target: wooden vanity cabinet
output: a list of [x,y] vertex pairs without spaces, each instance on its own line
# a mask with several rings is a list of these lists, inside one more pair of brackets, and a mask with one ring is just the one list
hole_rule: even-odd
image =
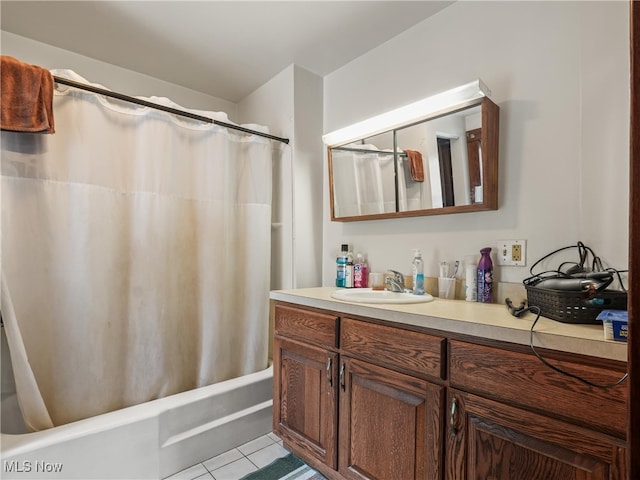
[[373,480],[437,480],[442,478],[442,458],[443,446],[442,427],[444,396],[444,387],[428,380],[430,376],[439,379],[442,373],[441,361],[445,342],[442,337],[344,318],[341,324],[340,347],[340,416],[338,432],[339,440],[339,473],[345,478],[356,480],[368,479]]
[[337,316],[291,307],[277,305],[275,311],[274,362],[274,409],[273,428],[287,444],[295,448],[296,453],[307,460],[312,459],[333,469],[337,469],[337,374],[338,354],[336,350],[338,320]]
[[[625,426],[627,391],[625,383],[611,388],[598,388],[568,377],[544,365],[532,354],[452,340],[450,344],[450,387],[447,392],[446,480],[484,479],[489,480],[621,480],[626,478]],[[595,383],[606,385],[614,383],[623,373],[607,368],[589,365],[570,359],[549,358],[553,365]]]
[[346,478],[357,480],[363,479],[384,480],[439,479],[442,447],[440,410],[443,403],[444,388],[419,379],[344,356],[341,361],[345,366],[345,385],[340,397],[339,450],[339,472]]
[[339,349],[336,349],[328,330],[338,334],[338,318],[332,315],[277,304],[275,310],[274,364],[274,429],[295,453],[331,479],[376,480],[442,480],[443,426],[444,387],[428,381],[428,377],[441,378],[444,338],[344,318],[340,319]]
[[[410,327],[392,325],[277,303],[274,366],[274,428],[291,450],[332,480],[625,480],[628,457],[625,434],[628,393],[626,382],[611,388],[596,388],[564,375],[543,364],[527,347],[454,335],[449,339]],[[544,353],[553,365],[597,384],[613,384],[625,372],[625,363],[548,351]]]
[[625,478],[626,452],[623,441],[605,437],[593,431],[565,422],[468,393],[449,388],[447,402],[451,407],[447,413],[446,480],[620,480]]

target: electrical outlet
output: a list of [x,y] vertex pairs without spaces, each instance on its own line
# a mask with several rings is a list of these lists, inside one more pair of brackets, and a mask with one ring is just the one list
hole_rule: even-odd
[[496,257],[498,265],[505,266],[526,266],[526,240],[499,240],[497,243],[497,253]]
[[521,262],[522,260],[522,246],[518,243],[513,243],[511,249],[511,259],[516,262]]

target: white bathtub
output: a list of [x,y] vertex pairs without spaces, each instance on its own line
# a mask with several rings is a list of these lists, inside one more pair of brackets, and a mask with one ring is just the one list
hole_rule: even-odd
[[6,479],[160,479],[267,433],[272,430],[272,366],[263,371],[90,418],[39,432],[13,435],[4,433],[0,435],[1,478]]

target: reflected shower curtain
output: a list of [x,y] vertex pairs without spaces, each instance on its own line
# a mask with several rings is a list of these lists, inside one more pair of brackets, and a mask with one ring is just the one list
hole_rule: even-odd
[[[336,216],[354,216],[395,212],[395,184],[394,159],[393,152],[389,151],[382,153],[373,145],[358,145],[348,145],[361,150],[369,149],[373,152],[354,151],[335,149],[331,150],[332,160],[334,191],[334,207]],[[403,202],[403,196],[399,200]]]
[[[272,144],[268,140],[73,89],[68,88],[53,98],[57,134],[48,136],[2,132],[2,307],[21,409],[28,427],[36,431],[261,370],[268,365],[268,340]],[[227,121],[225,114],[193,112]],[[151,98],[152,102],[176,106],[165,99]],[[68,70],[62,75],[87,83]]]

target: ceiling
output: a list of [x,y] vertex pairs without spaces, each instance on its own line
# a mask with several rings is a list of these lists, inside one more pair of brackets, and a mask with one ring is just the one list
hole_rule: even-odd
[[237,102],[290,65],[295,64],[323,77],[453,3],[448,1],[123,1],[0,1],[0,7],[2,30],[148,75],[229,101]]

